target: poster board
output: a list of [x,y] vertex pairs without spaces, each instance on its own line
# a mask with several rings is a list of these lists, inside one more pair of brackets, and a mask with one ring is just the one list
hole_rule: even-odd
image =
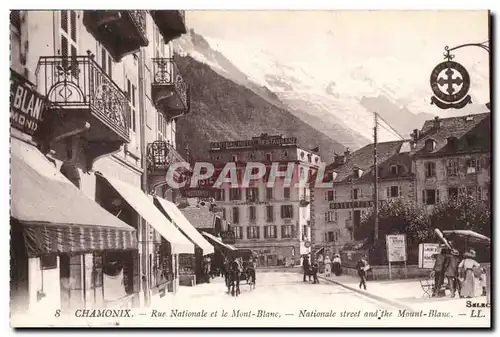
[[387,258],[389,263],[398,262],[407,262],[406,245],[406,235],[402,234],[400,235],[386,235],[387,254]]
[[439,253],[439,244],[437,243],[420,243],[418,249],[419,254],[418,263],[418,267],[424,269],[432,269],[434,266],[435,261],[435,257],[434,256]]

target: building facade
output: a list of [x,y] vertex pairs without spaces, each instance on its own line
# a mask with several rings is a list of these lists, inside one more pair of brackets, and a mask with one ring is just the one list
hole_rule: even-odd
[[[345,244],[363,238],[365,233],[359,233],[359,227],[363,219],[374,207],[373,144],[370,144],[352,153],[348,150],[342,155],[336,157],[334,162],[326,167],[326,180],[331,182],[331,188],[314,188],[314,204],[315,216],[314,228],[316,232],[314,246],[315,251],[323,249],[325,253],[332,254],[340,252]],[[377,144],[378,171],[378,196],[379,202],[393,198],[402,198],[406,200],[413,200],[415,195],[414,176],[409,143],[404,141],[386,142]]]
[[[65,308],[103,306],[150,305],[153,298],[161,297],[167,292],[174,292],[178,284],[178,253],[194,253],[193,244],[170,222],[170,232],[158,230],[162,217],[153,204],[151,193],[165,198],[164,190],[155,189],[163,170],[174,160],[182,160],[175,150],[175,119],[189,111],[189,88],[178,71],[173,59],[171,41],[186,32],[183,11],[114,11],[12,11],[10,20],[11,54],[11,137],[29,145],[47,162],[54,166],[55,172],[71,182],[82,194],[97,204],[134,235],[127,244],[118,236],[112,238],[121,249],[117,249],[111,243],[79,249],[71,248],[67,255],[51,254],[49,258],[38,252],[29,259],[30,267],[24,278],[29,279],[29,307],[51,299],[56,307]],[[154,161],[153,143],[163,151],[163,167]],[[124,287],[113,287],[114,272],[122,274]],[[39,287],[52,289],[51,297]],[[42,264],[45,260],[52,262],[46,269]],[[91,232],[92,240],[102,241]]]
[[236,248],[248,248],[255,252],[259,266],[275,266],[296,265],[301,263],[300,256],[310,252],[311,229],[310,224],[310,190],[308,181],[301,188],[291,176],[293,182],[287,185],[284,179],[277,179],[274,185],[268,186],[268,177],[272,163],[279,163],[280,170],[287,170],[289,163],[293,169],[293,177],[309,178],[320,163],[320,156],[314,152],[305,150],[298,146],[296,138],[285,138],[281,136],[269,136],[264,134],[251,140],[228,142],[216,142],[211,144],[210,158],[217,168],[233,161],[238,166],[238,177],[243,177],[246,163],[253,162],[263,163],[266,167],[266,174],[260,179],[250,182],[249,187],[233,187],[224,183],[220,189],[215,190],[215,200],[218,209],[222,211],[224,219],[229,223],[230,231],[234,232]]
[[478,200],[489,201],[491,193],[491,121],[490,113],[484,113],[465,116],[430,120],[425,122],[421,130],[414,130],[412,135],[415,172],[416,172],[416,202],[431,212],[435,204],[449,199],[461,194],[472,196]]

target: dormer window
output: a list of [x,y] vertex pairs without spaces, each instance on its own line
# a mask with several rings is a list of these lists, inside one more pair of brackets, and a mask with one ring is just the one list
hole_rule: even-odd
[[358,179],[362,176],[363,172],[364,171],[359,168],[355,167],[353,170],[354,174],[354,176],[357,180]]
[[457,137],[452,136],[447,138],[447,144],[450,149],[454,150],[456,149],[458,140]]
[[394,175],[398,175],[399,171],[399,169],[397,165],[391,165],[390,170],[391,170],[391,174]]
[[312,155],[310,154],[307,155],[308,159],[308,162],[312,162]]
[[232,160],[233,162],[237,162],[238,158],[237,155],[232,155]]
[[431,139],[427,139],[425,143],[425,147],[427,152],[431,152],[435,150],[436,144],[435,140]]

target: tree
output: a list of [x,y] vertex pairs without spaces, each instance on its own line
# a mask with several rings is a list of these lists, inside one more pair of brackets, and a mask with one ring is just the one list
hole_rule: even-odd
[[379,209],[378,220],[379,227],[378,236],[378,240],[374,242],[374,212],[372,211],[363,219],[360,226],[355,232],[357,238],[366,240],[366,246],[370,248],[371,253],[370,263],[386,263],[386,247],[385,236],[391,234],[406,234],[408,250],[408,262],[412,263],[417,257],[417,252],[418,244],[432,238],[433,232],[428,216],[422,208],[415,207],[413,203],[405,201],[402,199],[391,199],[382,204]]
[[489,237],[491,237],[491,211],[488,203],[483,201],[478,200],[470,196],[462,195],[458,197],[436,205],[430,218],[433,228],[438,228],[441,230],[471,230]]

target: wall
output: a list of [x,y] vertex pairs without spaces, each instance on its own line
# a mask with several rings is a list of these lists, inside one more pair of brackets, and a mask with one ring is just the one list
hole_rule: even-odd
[[[57,268],[44,270],[41,269],[41,263],[40,258],[32,258],[28,259],[28,269],[29,291],[29,311],[33,313],[40,312],[55,312],[55,310],[61,308],[60,282],[59,278],[60,274],[59,263],[59,256],[57,259]],[[45,295],[39,302],[37,296],[38,291],[42,291],[42,288]]]
[[[427,159],[423,158],[417,159],[415,163],[416,167],[416,199],[418,205],[423,205],[423,200],[422,191],[426,189],[435,189],[439,190],[440,200],[444,201],[449,198],[448,191],[448,187],[471,187],[475,189],[479,186],[483,187],[484,198],[488,199],[487,190],[490,183],[490,154],[482,153],[475,154]],[[465,166],[468,158],[473,158],[478,159],[487,164],[481,167],[481,170],[477,173],[467,174]],[[447,165],[449,160],[458,160],[459,163],[458,176],[448,176],[447,171]],[[436,173],[435,177],[426,178],[425,173],[425,166],[427,162],[434,162],[436,166]],[[429,204],[426,208],[430,213],[434,207]]]

